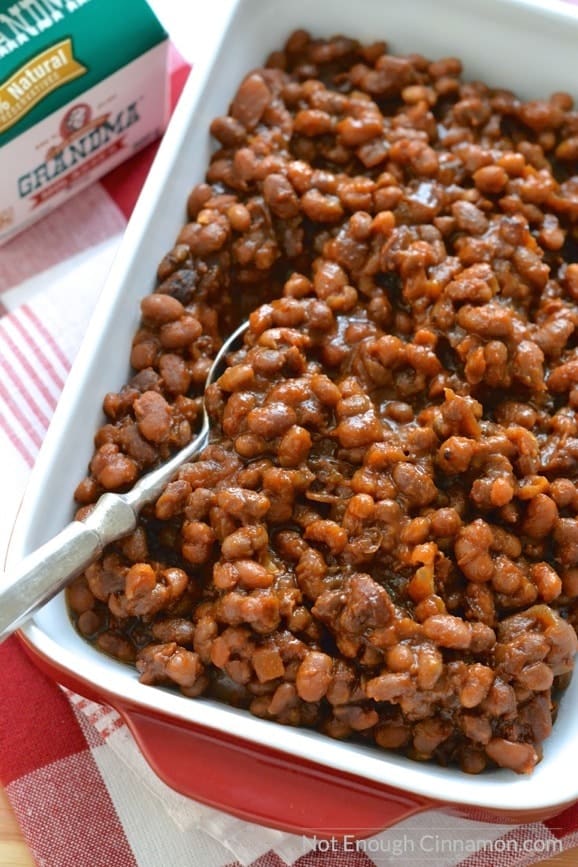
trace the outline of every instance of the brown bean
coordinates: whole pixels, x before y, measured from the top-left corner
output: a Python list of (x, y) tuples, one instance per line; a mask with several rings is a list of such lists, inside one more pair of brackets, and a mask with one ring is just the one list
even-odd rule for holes
[(179, 319), (184, 314), (184, 308), (179, 300), (166, 294), (154, 293), (143, 298), (141, 302), (141, 311), (144, 319), (156, 324), (162, 324)]
[(101, 446), (95, 454), (90, 466), (96, 480), (106, 490), (117, 491), (133, 483), (138, 474), (138, 469), (135, 461), (120, 452), (117, 446), (111, 443)]
[(535, 749), (532, 744), (514, 742), (504, 738), (495, 737), (490, 740), (486, 747), (486, 750), (491, 759), (499, 766), (511, 769), (518, 773), (531, 773), (538, 760), (538, 756)]
[(263, 525), (253, 525), (236, 530), (225, 538), (221, 545), (221, 554), (227, 559), (239, 559), (248, 558), (256, 554), (268, 545), (268, 535), (267, 531)]
[(455, 649), (466, 649), (470, 646), (472, 637), (470, 624), (457, 617), (447, 614), (435, 614), (427, 619), (424, 624), (424, 634), (439, 646)]
[(298, 466), (306, 460), (312, 445), (312, 440), (311, 435), (307, 429), (298, 425), (292, 425), (282, 438), (279, 447), (278, 456), (281, 466), (288, 467), (293, 467)]
[(437, 495), (437, 489), (426, 469), (421, 466), (402, 461), (396, 464), (393, 471), (393, 480), (398, 488), (399, 492), (408, 499), (409, 503), (413, 506), (423, 506), (428, 504), (434, 500)]
[(242, 233), (247, 232), (251, 224), (251, 216), (249, 211), (245, 205), (239, 202), (231, 205), (227, 211), (227, 216), (232, 228), (236, 231)]
[(297, 417), (295, 410), (291, 407), (281, 402), (272, 402), (262, 406), (251, 410), (247, 417), (247, 424), (251, 432), (266, 439), (271, 439), (283, 435), (295, 424)]
[(134, 402), (134, 410), (140, 432), (146, 440), (156, 443), (160, 443), (168, 437), (171, 424), (171, 409), (164, 397), (156, 392), (147, 391)]
[(202, 327), (198, 320), (192, 315), (185, 314), (180, 319), (163, 324), (159, 334), (161, 345), (167, 350), (181, 349), (187, 347), (195, 341), (202, 334)]
[(503, 168), (497, 165), (489, 165), (481, 167), (473, 173), (473, 178), (477, 188), (483, 193), (492, 195), (501, 193), (508, 181), (508, 176)]
[(316, 651), (309, 651), (306, 655), (298, 668), (295, 683), (298, 694), (305, 701), (313, 702), (320, 701), (326, 693), (332, 679), (333, 660), (329, 655)]
[(337, 133), (344, 144), (348, 147), (357, 147), (374, 138), (382, 132), (383, 126), (383, 122), (379, 114), (373, 115), (367, 115), (359, 118), (347, 117), (340, 121), (337, 125)]
[(95, 603), (95, 599), (86, 582), (84, 576), (76, 579), (69, 586), (67, 590), (67, 601), (73, 611), (77, 614), (81, 614), (92, 609)]
[(295, 115), (294, 122), (294, 128), (295, 132), (308, 136), (315, 136), (324, 135), (332, 131), (333, 123), (332, 116), (325, 111), (318, 109), (305, 109), (300, 111)]
[(181, 550), (184, 558), (187, 562), (197, 565), (203, 564), (208, 561), (216, 538), (214, 531), (208, 524), (200, 521), (190, 521), (184, 523), (182, 531), (183, 538), (183, 542)]
[(159, 360), (159, 372), (162, 377), (164, 386), (172, 395), (185, 394), (188, 392), (192, 378), (190, 370), (185, 361), (181, 356), (171, 353), (164, 353)]
[(309, 219), (322, 223), (333, 223), (337, 222), (342, 218), (344, 211), (339, 199), (333, 195), (324, 195), (318, 190), (314, 189), (306, 192), (301, 199), (301, 208)]
[(543, 538), (550, 534), (554, 527), (558, 516), (558, 511), (555, 503), (547, 494), (539, 493), (529, 501), (522, 527), (524, 533), (535, 538)]
[(247, 129), (253, 129), (260, 120), (271, 98), (271, 94), (262, 76), (257, 73), (253, 73), (244, 80), (234, 98), (231, 109), (232, 117), (240, 122)]
[(318, 542), (326, 545), (332, 552), (337, 553), (343, 550), (347, 542), (347, 534), (345, 530), (333, 521), (327, 520), (315, 520), (308, 525), (305, 531), (304, 538), (310, 541)]
[(486, 697), (493, 683), (494, 674), (491, 668), (477, 663), (468, 666), (465, 681), (460, 693), (460, 700), (462, 705), (468, 708), (472, 708), (480, 704)]
[(368, 681), (366, 685), (366, 693), (369, 698), (379, 702), (384, 701), (390, 701), (394, 702), (399, 699), (411, 689), (411, 679), (409, 674), (405, 673), (386, 673)]
[(281, 219), (289, 219), (296, 216), (299, 212), (299, 200), (290, 182), (284, 175), (272, 173), (265, 178), (263, 189), (264, 198), (274, 214)]

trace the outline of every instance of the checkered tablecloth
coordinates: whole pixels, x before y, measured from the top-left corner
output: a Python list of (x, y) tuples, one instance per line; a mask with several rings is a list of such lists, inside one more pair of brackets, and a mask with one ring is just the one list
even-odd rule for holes
[[(231, 867), (242, 864), (254, 867), (370, 867), (374, 865), (435, 865), (441, 867), (517, 867), (538, 861), (578, 845), (578, 806), (572, 807), (550, 822), (508, 827), (460, 819), (438, 810), (419, 814), (360, 844), (291, 835), (245, 823), (179, 795), (160, 781), (146, 763), (118, 713), (62, 689), (35, 669), (14, 636), (0, 646), (0, 776), (37, 864), (49, 867)], [(0, 551), (5, 548), (17, 505), (106, 274), (156, 149), (152, 145), (0, 250)], [(188, 68), (176, 51), (172, 56), (172, 79), (176, 96), (185, 79)], [(211, 20), (211, 3), (198, 15), (215, 25), (218, 1)], [(163, 0), (157, 0), (158, 11), (162, 18)]]

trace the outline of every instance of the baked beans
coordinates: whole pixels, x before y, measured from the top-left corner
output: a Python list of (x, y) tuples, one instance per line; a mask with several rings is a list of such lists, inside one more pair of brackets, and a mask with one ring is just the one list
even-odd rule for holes
[(143, 684), (172, 684), (187, 696), (210, 695), (271, 721), (314, 728), (334, 738), (354, 740), (476, 773), (496, 765), (527, 774), (539, 760), (573, 667), (578, 619), (578, 114), (568, 93), (525, 102), (508, 90), (465, 80), (459, 59), (393, 55), (382, 41), (367, 46), (342, 35), (325, 41), (298, 30), (277, 53), (242, 81), (226, 116), (214, 119), (210, 130), (217, 144), (205, 177), (187, 196), (188, 219), (158, 268), (157, 289), (141, 301), (142, 319), (131, 349), (132, 379), (117, 393), (107, 394), (88, 474), (75, 491), (81, 518), (105, 490), (121, 491), (192, 438), (199, 420), (205, 377), (222, 340), (241, 319), (250, 317), (244, 345), (206, 396), (214, 431), (198, 461), (184, 465), (130, 537), (112, 546), (67, 591), (78, 630), (104, 652), (135, 664)]

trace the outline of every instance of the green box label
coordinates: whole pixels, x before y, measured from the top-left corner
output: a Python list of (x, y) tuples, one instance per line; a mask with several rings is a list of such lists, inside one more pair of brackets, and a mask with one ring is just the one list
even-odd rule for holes
[(21, 0), (0, 0), (0, 147), (166, 39), (166, 34), (145, 0)]

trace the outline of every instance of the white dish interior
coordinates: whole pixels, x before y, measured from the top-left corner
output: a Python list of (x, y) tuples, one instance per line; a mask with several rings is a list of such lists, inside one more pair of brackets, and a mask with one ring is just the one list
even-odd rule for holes
[[(578, 8), (553, 0), (545, 4), (530, 0), (361, 0), (356, 4), (303, 0), (241, 0), (231, 6), (230, 20), (214, 50), (213, 63), (193, 71), (123, 240), (122, 247), (104, 288), (82, 348), (66, 386), (25, 497), (11, 543), (8, 562), (17, 561), (63, 527), (73, 514), (72, 492), (84, 473), (92, 452), (92, 436), (102, 418), (101, 401), (106, 391), (118, 389), (127, 379), (130, 341), (138, 323), (138, 300), (153, 288), (157, 264), (173, 242), (185, 218), (185, 200), (192, 185), (203, 178), (212, 145), (207, 131), (212, 117), (225, 112), (242, 75), (257, 65), (298, 26), (326, 36), (340, 32), (369, 41), (383, 37), (397, 53), (421, 52), (431, 58), (455, 55), (464, 60), (466, 77), (510, 88), (528, 99), (575, 87), (578, 80)], [(334, 768), (440, 800), (505, 810), (536, 810), (578, 798), (578, 777), (567, 772), (578, 757), (578, 729), (572, 712), (578, 701), (578, 676), (574, 678), (564, 697), (552, 737), (545, 744), (545, 757), (528, 779), (506, 771), (492, 771), (473, 778), (458, 771), (419, 764), (394, 755), (334, 741), (316, 733), (279, 726), (206, 699), (193, 700), (162, 690), (141, 685), (134, 671), (103, 656), (75, 634), (61, 595), (43, 609), (24, 630), (29, 641), (57, 664), (109, 691), (146, 707), (160, 709), (178, 718), (239, 736)]]

